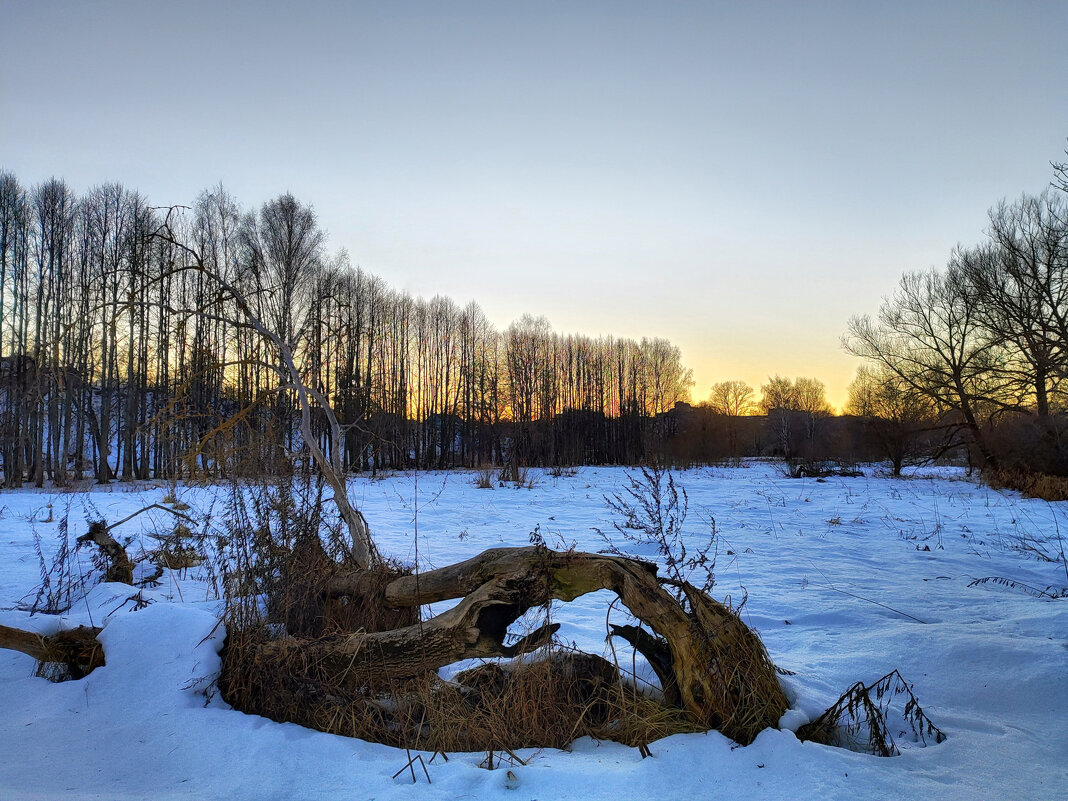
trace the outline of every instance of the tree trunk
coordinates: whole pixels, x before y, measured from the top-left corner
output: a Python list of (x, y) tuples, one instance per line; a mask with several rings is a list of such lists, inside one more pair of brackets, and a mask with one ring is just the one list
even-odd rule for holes
[(96, 668), (105, 664), (103, 649), (96, 637), (100, 630), (96, 628), (80, 627), (48, 636), (0, 625), (0, 648), (19, 651), (28, 655), (42, 663), (58, 663), (66, 666), (72, 678), (81, 678)]

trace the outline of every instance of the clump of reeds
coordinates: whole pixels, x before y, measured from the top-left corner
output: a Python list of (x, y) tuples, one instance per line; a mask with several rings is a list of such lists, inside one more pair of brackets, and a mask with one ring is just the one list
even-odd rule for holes
[(494, 486), (494, 480), (495, 472), (493, 466), (479, 468), (475, 473), (474, 486), (480, 489), (492, 489)]

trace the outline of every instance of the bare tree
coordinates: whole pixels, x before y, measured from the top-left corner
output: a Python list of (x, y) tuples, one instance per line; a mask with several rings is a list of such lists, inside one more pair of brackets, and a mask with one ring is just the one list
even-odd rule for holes
[(4, 487), (22, 487), (26, 460), (26, 434), (25, 423), (28, 418), (29, 388), (34, 379), (31, 359), (26, 353), (27, 310), (30, 301), (28, 284), (29, 268), (30, 217), (26, 191), (12, 174), (3, 172), (0, 176), (0, 358), (0, 449), (3, 455)]
[(692, 371), (682, 365), (681, 350), (664, 338), (643, 338), (640, 347), (646, 373), (646, 383), (649, 389), (645, 413), (654, 416), (667, 412), (678, 402), (690, 401), (690, 390), (694, 384)]
[(718, 382), (712, 386), (708, 402), (709, 407), (716, 413), (731, 417), (742, 416), (752, 413), (756, 407), (753, 388), (742, 380), (728, 380), (726, 381)]
[(896, 373), (883, 366), (861, 366), (849, 388), (849, 398), (846, 409), (848, 413), (863, 418), (883, 454), (890, 461), (894, 476), (900, 476), (903, 466), (925, 463), (935, 454), (925, 441), (937, 423), (937, 409), (931, 398), (912, 387)]
[(793, 418), (792, 412), (797, 406), (796, 388), (791, 380), (776, 374), (761, 386), (761, 396), (760, 406), (766, 415), (771, 428), (784, 458), (789, 459), (793, 456), (792, 440)]
[[(661, 417), (688, 396), (692, 380), (678, 348), (659, 338), (636, 340), (559, 334), (544, 321), (524, 317), (504, 332), (495, 331), (475, 305), (461, 310), (448, 298), (416, 299), (328, 254), (313, 211), (287, 193), (246, 214), (220, 185), (200, 195), (189, 217), (170, 220), (171, 239), (147, 236), (159, 221), (144, 197), (115, 183), (96, 187), (79, 199), (58, 179), (25, 192), (13, 175), (0, 175), (0, 391), (0, 437), (5, 483), (65, 481), (91, 468), (99, 482), (122, 479), (285, 469), (304, 446), (296, 395), (275, 344), (244, 323), (235, 302), (211, 276), (218, 275), (239, 292), (262, 325), (287, 344), (304, 381), (334, 403), (343, 432), (342, 465), (362, 469), (413, 464), (441, 467), (502, 459), (503, 443), (517, 443), (529, 463), (595, 462), (632, 463), (664, 444), (670, 428)], [(207, 270), (173, 270), (171, 264), (184, 258), (182, 246), (201, 255)], [(312, 429), (328, 459), (333, 448), (329, 426), (313, 413)]]
[[(341, 459), (342, 429), (328, 399), (322, 391), (307, 384), (295, 360), (293, 345), (262, 322), (243, 293), (224, 276), (211, 270), (199, 252), (176, 239), (168, 219), (152, 236), (174, 244), (186, 258), (185, 263), (175, 267), (181, 270), (194, 270), (209, 276), (218, 286), (222, 297), (231, 301), (239, 316), (235, 323), (249, 328), (272, 345), (281, 362), (274, 369), (286, 388), (293, 391), (298, 404), (300, 427), (304, 443), (333, 493), (333, 501), (350, 535), (351, 559), (364, 570), (378, 562), (379, 557), (367, 523), (362, 514), (348, 499), (344, 468)], [(313, 413), (323, 416), (330, 431), (332, 446), (326, 454), (320, 446), (312, 425)], [(214, 316), (210, 310), (200, 309), (197, 313)]]
[(1011, 205), (1003, 202), (990, 211), (990, 243), (982, 247), (958, 250), (955, 257), (980, 323), (991, 341), (1000, 343), (1005, 355), (997, 366), (1007, 383), (1024, 402), (1033, 402), (1039, 418), (1048, 418), (1050, 411), (1050, 397), (1068, 366), (1068, 223), (1068, 202), (1047, 192), (1039, 196), (1023, 196)]
[[(802, 377), (792, 380), (776, 375), (761, 387), (762, 396), (760, 404), (777, 439), (779, 447), (786, 459), (799, 455), (811, 457), (821, 422), (831, 414), (831, 408), (827, 402), (825, 385), (819, 379)], [(797, 442), (800, 429), (803, 439)], [(797, 454), (799, 448), (809, 452)]]
[(986, 336), (960, 269), (952, 262), (945, 273), (934, 271), (906, 273), (902, 278), (897, 292), (883, 302), (877, 321), (865, 316), (851, 318), (843, 345), (849, 352), (867, 359), (900, 378), (906, 386), (930, 398), (940, 410), (957, 413), (959, 423), (969, 432), (985, 466), (996, 466), (996, 458), (988, 445), (983, 432), (984, 419), (1004, 404), (1004, 383), (997, 378), (998, 344)]
[[(325, 236), (319, 227), (313, 210), (288, 193), (263, 204), (258, 214), (246, 214), (241, 227), (242, 257), (242, 278), (255, 289), (245, 296), (256, 316), (278, 341), (287, 343), (294, 352), (300, 349), (308, 332), (308, 313), (312, 302), (311, 291), (315, 275), (322, 266)], [(276, 392), (275, 415), (278, 423), (275, 434), (278, 446), (293, 450), (292, 399), (289, 392), (281, 388)], [(282, 355), (276, 354), (278, 372), (284, 374), (289, 370)]]
[[(1051, 185), (1063, 192), (1068, 193), (1068, 161), (1062, 162), (1054, 161), (1050, 163), (1054, 170), (1054, 178)], [(1065, 155), (1068, 156), (1068, 149), (1065, 149)]]
[(751, 414), (758, 408), (754, 400), (754, 389), (742, 380), (727, 380), (713, 384), (707, 405), (712, 411), (726, 418), (727, 449), (732, 458), (739, 456), (738, 425), (736, 418)]

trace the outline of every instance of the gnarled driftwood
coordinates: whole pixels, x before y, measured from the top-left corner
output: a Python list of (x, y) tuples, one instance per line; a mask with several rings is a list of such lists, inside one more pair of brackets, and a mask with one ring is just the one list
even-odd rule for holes
[[(409, 678), (464, 659), (515, 655), (543, 643), (553, 633), (543, 628), (513, 646), (504, 645), (507, 628), (529, 609), (555, 600), (570, 601), (595, 590), (610, 589), (652, 633), (633, 627), (616, 627), (613, 633), (631, 642), (649, 661), (662, 682), (666, 701), (684, 708), (699, 724), (718, 729), (739, 742), (748, 743), (763, 729), (776, 724), (788, 705), (761, 640), (730, 609), (689, 584), (675, 584), (687, 603), (679, 603), (657, 575), (655, 565), (625, 557), (576, 552), (555, 552), (540, 546), (490, 549), (466, 561), (421, 574), (397, 578), (386, 586), (382, 597), (389, 607), (411, 607), (461, 597), (458, 605), (424, 622), (389, 631), (356, 633), (309, 641), (280, 640), (263, 644), (263, 658), (281, 658), (295, 648), (329, 680), (358, 687)], [(358, 596), (365, 583), (359, 571), (337, 576), (327, 585), (328, 594)]]

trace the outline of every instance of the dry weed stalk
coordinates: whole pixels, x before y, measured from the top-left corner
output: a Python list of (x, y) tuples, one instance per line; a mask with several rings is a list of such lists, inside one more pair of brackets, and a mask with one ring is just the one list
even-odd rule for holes
[[(895, 670), (868, 686), (860, 682), (852, 686), (820, 717), (796, 730), (798, 739), (838, 746), (883, 757), (900, 755), (900, 750), (889, 724), (888, 716), (892, 702), (900, 698), (904, 700), (902, 719), (909, 727), (912, 741), (925, 746), (929, 738), (935, 743), (942, 743), (947, 737), (926, 715), (912, 691), (912, 686)], [(907, 731), (899, 731), (898, 737), (908, 735)]]

